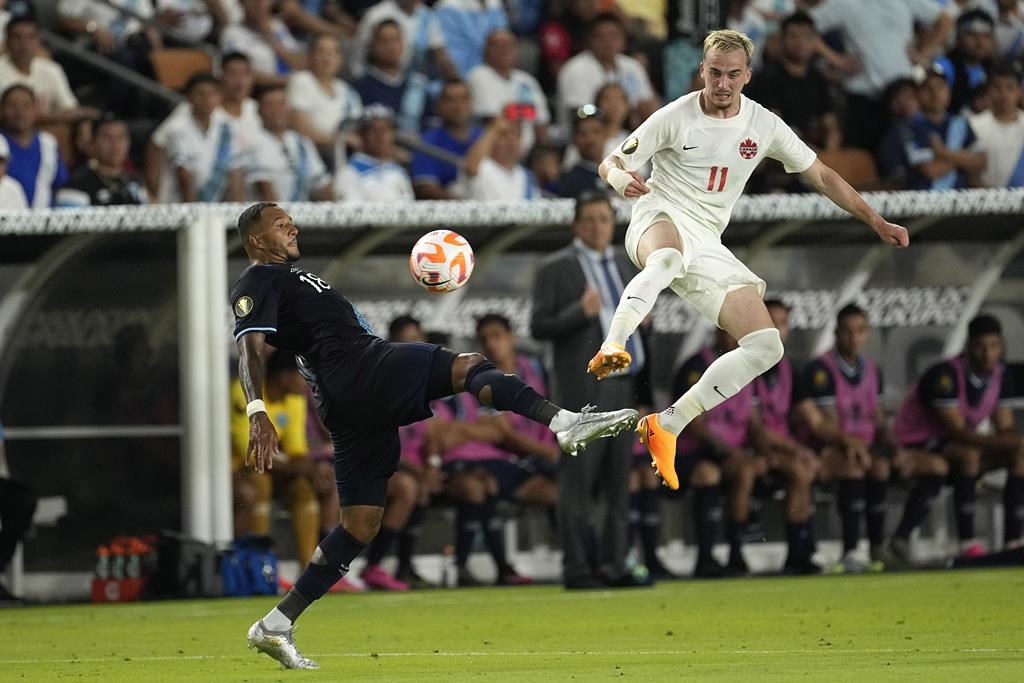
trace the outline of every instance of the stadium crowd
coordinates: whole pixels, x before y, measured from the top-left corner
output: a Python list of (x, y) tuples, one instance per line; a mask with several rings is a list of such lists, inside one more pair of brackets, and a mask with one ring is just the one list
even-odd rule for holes
[[(7, 207), (237, 200), (526, 199), (608, 189), (596, 175), (600, 160), (659, 106), (699, 86), (700, 42), (708, 29), (723, 26), (747, 32), (756, 45), (748, 95), (781, 115), (821, 156), (860, 189), (1012, 187), (1024, 185), (1024, 119), (1021, 112), (1020, 59), (1024, 51), (1024, 5), (1016, 0), (728, 0), (705, 2), (610, 0), (381, 0), (111, 0), (62, 0), (44, 9), (27, 0), (10, 0), (0, 12), (5, 48), (0, 60), (0, 121), (7, 180), (0, 181), (0, 205)], [(58, 32), (113, 65), (150, 79), (175, 46), (212, 53), (216, 75), (179, 63), (170, 70), (188, 70), (183, 102), (174, 108), (116, 74), (85, 66), (62, 51), (55, 56), (40, 35), (43, 29)], [(799, 183), (766, 162), (752, 180), (749, 192), (803, 191)]]

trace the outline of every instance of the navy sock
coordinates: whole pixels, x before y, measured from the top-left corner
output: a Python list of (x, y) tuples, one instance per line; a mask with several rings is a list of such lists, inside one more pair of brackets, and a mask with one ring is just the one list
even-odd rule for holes
[(456, 566), (461, 569), (465, 568), (474, 542), (478, 533), (481, 529), (481, 506), (466, 502), (462, 502), (457, 506), (456, 521), (456, 541), (455, 546)]
[(786, 522), (787, 554), (786, 564), (795, 564), (810, 557), (813, 553), (810, 547), (810, 536), (811, 538), (810, 522)]
[(413, 511), (405, 527), (399, 535), (397, 548), (398, 568), (398, 575), (413, 574), (412, 559), (414, 549), (422, 530), (423, 520), (426, 510), (425, 506), (416, 506)]
[(494, 497), (489, 497), (482, 507), (481, 524), (484, 534), (485, 544), (495, 563), (499, 574), (508, 568), (505, 544), (503, 521), (497, 513), (497, 505), (498, 499)]
[(925, 518), (929, 512), (933, 501), (940, 492), (944, 477), (936, 475), (927, 475), (919, 478), (911, 490), (905, 506), (902, 518), (894, 536), (904, 540), (909, 539), (912, 532)]
[(871, 546), (876, 547), (884, 544), (885, 536), (886, 502), (887, 482), (869, 477), (865, 483), (865, 515), (868, 539)]
[(742, 555), (741, 550), (743, 541), (742, 536), (745, 526), (744, 522), (737, 521), (730, 518), (727, 522), (727, 538), (730, 548), (730, 561), (736, 558), (742, 559)]
[(959, 539), (963, 541), (975, 538), (975, 515), (977, 495), (976, 484), (978, 477), (958, 475), (953, 478), (954, 502), (957, 528)]
[(398, 530), (381, 527), (377, 535), (371, 543), (367, 555), (367, 565), (372, 566), (380, 563), (390, 550), (396, 537), (398, 534)]
[(511, 411), (547, 426), (561, 409), (543, 397), (516, 375), (503, 373), (487, 360), (470, 367), (464, 383), (467, 390), (479, 399), (482, 391), (489, 386), (491, 390), (491, 405), (498, 411)]
[(841, 479), (838, 483), (837, 505), (841, 520), (844, 553), (856, 548), (860, 534), (860, 521), (863, 514), (865, 505), (864, 496), (864, 481), (860, 479)]
[(1019, 540), (1024, 532), (1024, 476), (1009, 475), (1004, 490), (1004, 512), (1005, 516), (1004, 533), (1004, 542), (1009, 543)]
[(656, 554), (662, 519), (660, 501), (660, 492), (656, 489), (644, 489), (639, 492), (640, 518), (639, 522), (640, 536), (646, 566), (658, 566), (660, 562)]
[(295, 583), (293, 588), (279, 604), (278, 609), (293, 622), (295, 621), (308, 605), (323, 596), (337, 581), (348, 573), (350, 563), (366, 548), (366, 544), (359, 541), (339, 526), (334, 529), (318, 546), (311, 561)]
[(712, 559), (712, 550), (719, 537), (722, 517), (722, 509), (721, 490), (718, 485), (707, 487), (697, 487), (693, 488), (694, 500), (694, 516), (696, 537), (698, 548), (698, 561)]
[(635, 539), (640, 539), (640, 522), (642, 517), (642, 513), (640, 508), (641, 502), (641, 492), (637, 491), (630, 494), (630, 505), (628, 513), (629, 529), (629, 541), (628, 545), (631, 549)]

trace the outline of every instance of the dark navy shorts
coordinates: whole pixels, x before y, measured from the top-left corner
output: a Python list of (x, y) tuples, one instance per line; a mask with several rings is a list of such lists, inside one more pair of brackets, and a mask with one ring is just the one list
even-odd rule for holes
[(457, 354), (441, 346), (422, 343), (389, 343), (381, 346), (381, 353), (368, 361), (370, 365), (362, 386), (347, 386), (342, 394), (328, 384), (325, 388), (331, 397), (327, 409), (321, 415), (333, 441), (336, 482), (342, 505), (384, 505), (387, 479), (397, 470), (400, 458), (399, 427), (431, 417), (430, 401), (452, 394), (451, 373)]
[(447, 463), (443, 469), (449, 476), (474, 469), (483, 469), (496, 478), (499, 488), (499, 497), (505, 499), (512, 499), (515, 493), (527, 480), (536, 475), (541, 475), (551, 479), (556, 478), (557, 466), (538, 456), (525, 456), (506, 459), (468, 460), (458, 460)]

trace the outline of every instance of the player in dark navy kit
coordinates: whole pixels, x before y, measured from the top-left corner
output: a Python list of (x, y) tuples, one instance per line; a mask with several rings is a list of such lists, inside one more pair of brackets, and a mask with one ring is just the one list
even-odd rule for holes
[(238, 231), (251, 264), (241, 275), (230, 295), (240, 356), (239, 368), (250, 424), (247, 460), (251, 455), (257, 472), (272, 468), (278, 446), (277, 435), (262, 403), (265, 344), (296, 355), (300, 369), (313, 390), (319, 415), (330, 432), (334, 448), (335, 472), (341, 507), (340, 523), (318, 546), (309, 565), (277, 607), (249, 628), (248, 643), (289, 668), (318, 668), (317, 664), (299, 654), (292, 637), (293, 623), (303, 611), (348, 572), (350, 564), (379, 532), (389, 477), (396, 471), (400, 456), (399, 427), (429, 417), (431, 400), (466, 391), (498, 410), (508, 410), (549, 426), (563, 450), (574, 455), (592, 441), (634, 427), (639, 417), (634, 409), (599, 414), (586, 407), (580, 414), (563, 410), (539, 395), (518, 377), (503, 373), (479, 354), (457, 354), (441, 346), (423, 343), (392, 343), (373, 335), (366, 320), (351, 303), (318, 276), (292, 265), (299, 258), (298, 231), (289, 214), (272, 202), (251, 205), (239, 216)]

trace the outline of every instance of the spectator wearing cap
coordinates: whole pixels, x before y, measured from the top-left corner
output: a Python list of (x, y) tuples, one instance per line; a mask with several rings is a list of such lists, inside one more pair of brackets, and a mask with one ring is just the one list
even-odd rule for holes
[(507, 14), (501, 0), (441, 0), (435, 6), (449, 54), (460, 76), (466, 77), (470, 71), (482, 62), (485, 43), (492, 30), (509, 27)]
[(384, 105), (396, 113), (398, 128), (403, 131), (419, 133), (427, 97), (427, 80), (422, 74), (404, 69), (402, 61), (404, 42), (399, 24), (393, 20), (386, 19), (379, 22), (373, 29), (368, 50), (367, 65), (363, 75), (353, 84), (364, 106), (375, 104)]
[(20, 183), (29, 206), (33, 208), (47, 208), (51, 206), (55, 192), (67, 182), (68, 172), (54, 136), (47, 132), (39, 130), (37, 125), (38, 107), (33, 91), (23, 84), (16, 84), (7, 88), (0, 97), (0, 127), (9, 147), (7, 174)]
[(541, 197), (534, 174), (519, 163), (522, 156), (521, 145), (522, 130), (519, 122), (500, 116), (493, 118), (482, 134), (467, 153), (460, 183), (462, 187), (459, 193), (464, 199), (495, 201), (515, 201), (535, 199)]
[[(926, 64), (940, 54), (953, 26), (952, 18), (933, 0), (824, 0), (808, 11), (820, 33), (837, 32), (841, 35), (847, 51), (861, 67), (842, 82), (847, 101), (847, 115), (844, 127), (845, 142), (849, 145), (873, 151), (877, 146), (886, 123), (886, 113), (879, 99), (887, 85), (898, 78), (911, 77), (914, 63)], [(915, 35), (915, 26), (921, 26), (920, 38)]]
[(249, 57), (257, 85), (286, 84), (290, 73), (305, 68), (305, 56), (301, 51), (300, 45), (283, 22), (272, 14), (272, 0), (240, 0), (244, 13), (242, 21), (227, 27), (221, 34), (220, 43), (222, 52), (239, 52)]
[(605, 83), (618, 82), (626, 92), (631, 105), (643, 120), (658, 108), (659, 104), (646, 70), (638, 60), (623, 54), (626, 44), (626, 31), (621, 21), (614, 15), (604, 14), (597, 17), (591, 26), (589, 36), (589, 49), (575, 56), (564, 65), (558, 76), (558, 90), (559, 107), (567, 114), (581, 106), (593, 103), (596, 92)]
[(820, 38), (816, 32), (813, 20), (806, 13), (800, 12), (788, 16), (782, 21), (778, 61), (768, 62), (761, 71), (755, 71), (749, 94), (751, 98), (778, 115), (791, 126), (804, 141), (824, 149), (833, 150), (842, 147), (842, 135), (828, 84), (812, 63)]
[(950, 91), (946, 73), (940, 66), (934, 65), (927, 71), (919, 89), (920, 112), (911, 119), (910, 124), (912, 137), (906, 146), (906, 155), (908, 162), (908, 184), (910, 189), (943, 190), (965, 188), (970, 177), (984, 170), (986, 162), (986, 156), (968, 121), (958, 114), (951, 114), (948, 110)]
[(255, 200), (277, 202), (291, 202), (315, 200), (324, 201), (333, 199), (332, 179), (311, 139), (288, 127), (290, 115), (285, 89), (277, 85), (262, 90), (259, 97), (259, 112), (263, 124), (247, 166), (246, 181), (251, 189), (249, 194)]
[(413, 201), (415, 197), (408, 173), (395, 161), (397, 149), (395, 143), (396, 128), (393, 111), (381, 105), (370, 105), (364, 109), (359, 128), (361, 151), (352, 155), (346, 165), (335, 174), (334, 193), (337, 198), (358, 201)]
[(140, 179), (127, 168), (130, 149), (130, 135), (126, 122), (110, 116), (94, 122), (90, 159), (73, 173), (67, 185), (57, 192), (57, 206), (64, 207), (126, 205), (142, 205), (149, 201)]
[[(476, 141), (482, 132), (480, 127), (473, 125), (469, 87), (462, 81), (445, 82), (434, 108), (442, 122), (441, 126), (425, 131), (422, 136), (423, 142), (462, 158)], [(454, 199), (459, 197), (452, 190), (452, 184), (457, 180), (458, 172), (455, 164), (419, 150), (413, 157), (411, 168), (417, 199)]]
[(563, 174), (558, 186), (558, 194), (563, 197), (576, 197), (587, 191), (606, 192), (607, 184), (599, 177), (598, 168), (604, 157), (604, 150), (606, 131), (603, 112), (593, 105), (587, 105), (578, 110), (574, 125), (573, 144), (579, 153), (580, 159)]
[(190, 106), (188, 116), (175, 119), (166, 132), (168, 141), (164, 153), (163, 173), (159, 189), (160, 203), (242, 201), (244, 197), (242, 171), (244, 160), (238, 143), (236, 127), (221, 107), (221, 84), (212, 74), (202, 73), (192, 77), (186, 86), (185, 92)]
[(465, 79), (471, 91), (474, 116), (486, 119), (503, 116), (506, 112), (521, 123), (521, 147), (525, 152), (532, 148), (535, 142), (547, 142), (547, 126), (551, 122), (547, 99), (535, 77), (515, 67), (517, 58), (517, 45), (515, 36), (509, 30), (497, 29), (488, 36), (483, 63), (474, 68)]
[(10, 156), (10, 149), (6, 137), (0, 136), (0, 209), (27, 209), (29, 205), (24, 192), (20, 183), (7, 175), (8, 164)]
[(950, 110), (959, 113), (968, 104), (973, 92), (984, 84), (991, 66), (995, 48), (993, 35), (994, 22), (987, 12), (980, 10), (971, 10), (960, 15), (956, 21), (957, 32), (956, 47), (946, 56), (942, 56), (934, 61), (945, 71), (951, 91)]
[(980, 184), (985, 187), (1024, 187), (1024, 113), (1020, 108), (1022, 90), (1018, 74), (1010, 66), (995, 67), (989, 76), (987, 87), (991, 108), (970, 118), (970, 123), (986, 153), (986, 165), (980, 177)]
[(308, 69), (290, 75), (287, 88), (288, 103), (292, 113), (292, 126), (315, 143), (323, 157), (340, 163), (344, 161), (344, 134), (356, 124), (362, 112), (362, 100), (353, 87), (339, 77), (343, 60), (338, 39), (334, 35), (318, 34), (308, 44)]
[(356, 39), (354, 71), (360, 75), (365, 67), (367, 53), (375, 27), (384, 20), (394, 21), (401, 31), (403, 43), (402, 68), (428, 74), (433, 68), (445, 79), (458, 78), (458, 71), (447, 52), (445, 37), (436, 11), (419, 0), (383, 0), (368, 10), (360, 21)]
[(98, 116), (98, 111), (92, 108), (81, 107), (71, 89), (65, 72), (59, 64), (43, 55), (38, 26), (33, 20), (26, 18), (12, 18), (4, 28), (6, 52), (0, 56), (0, 88), (15, 83), (21, 83), (29, 86), (35, 94), (40, 110), (40, 123), (61, 123)]

